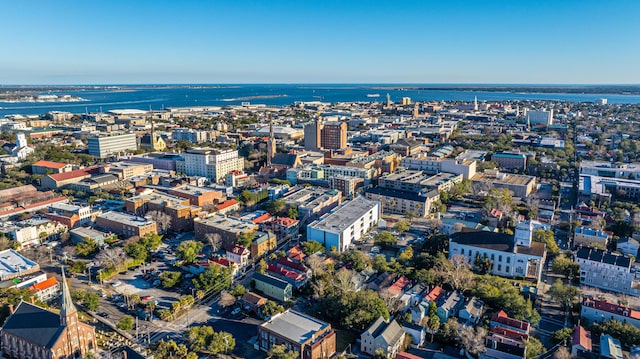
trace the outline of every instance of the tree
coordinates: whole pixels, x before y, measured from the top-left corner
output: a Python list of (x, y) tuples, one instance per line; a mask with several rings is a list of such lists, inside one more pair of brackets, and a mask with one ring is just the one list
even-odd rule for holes
[(298, 207), (294, 205), (290, 207), (289, 208), (287, 214), (288, 217), (293, 219), (297, 219), (299, 215), (298, 212)]
[(137, 260), (142, 261), (146, 261), (149, 255), (149, 251), (148, 250), (143, 244), (139, 243), (131, 243), (127, 245), (126, 245), (124, 251), (131, 257)]
[(324, 260), (318, 255), (317, 254), (313, 254), (309, 256), (307, 260), (307, 264), (311, 270), (314, 277), (316, 277), (323, 273), (326, 269), (326, 265)]
[(139, 244), (140, 243), (145, 246), (148, 250), (156, 250), (161, 244), (162, 246), (162, 236), (159, 235), (154, 233), (149, 233), (147, 234), (139, 240)]
[(156, 222), (158, 229), (160, 233), (165, 233), (171, 227), (172, 217), (169, 215), (163, 212), (159, 211), (150, 211), (147, 215), (154, 221)]
[(308, 255), (316, 254), (317, 253), (324, 252), (325, 250), (325, 246), (320, 243), (316, 241), (312, 240), (308, 240), (304, 242), (302, 242), (302, 248), (304, 253)]
[(474, 276), (470, 269), (470, 264), (468, 258), (462, 255), (457, 254), (452, 256), (451, 261), (442, 255), (438, 258), (437, 269), (438, 274), (443, 280), (451, 285), (455, 289), (463, 292), (470, 287), (474, 280)]
[(77, 244), (75, 248), (76, 248), (76, 254), (81, 257), (88, 257), (94, 254), (98, 250), (98, 246), (95, 240), (91, 239), (93, 238), (85, 237), (87, 238), (84, 238), (83, 242)]
[(410, 228), (410, 223), (404, 220), (399, 220), (401, 221), (396, 222), (394, 226), (394, 229), (401, 233), (404, 232), (408, 231)]
[(378, 254), (373, 257), (372, 265), (374, 270), (378, 273), (382, 273), (389, 270), (389, 268), (387, 260), (385, 256), (380, 254)]
[(557, 352), (554, 352), (553, 359), (570, 359), (572, 358), (572, 354), (571, 353), (565, 346), (562, 346), (555, 351)]
[(410, 223), (412, 223), (414, 218), (418, 217), (418, 214), (414, 213), (416, 212), (409, 211), (405, 213), (404, 217), (410, 221)]
[(207, 291), (212, 290), (216, 291), (221, 290), (227, 288), (231, 285), (231, 279), (230, 272), (228, 268), (223, 268), (216, 265), (210, 266), (203, 272), (193, 279), (194, 286), (199, 289)]
[(496, 308), (502, 308), (514, 318), (520, 320), (526, 320), (536, 325), (540, 319), (540, 315), (533, 308), (531, 301), (526, 300), (520, 293), (520, 288), (513, 285), (509, 280), (495, 276), (489, 275), (485, 275), (476, 277), (475, 286), (472, 293), (485, 302), (488, 306)]
[(181, 272), (171, 271), (167, 271), (160, 274), (159, 278), (161, 281), (161, 285), (166, 289), (175, 287), (180, 281), (182, 275)]
[(198, 254), (199, 254), (203, 247), (202, 243), (192, 240), (188, 240), (181, 243), (178, 247), (176, 251), (178, 257), (186, 263), (189, 264), (196, 262)]
[(83, 299), (83, 304), (87, 310), (94, 311), (96, 311), (99, 307), (99, 298), (100, 298), (98, 294), (94, 292), (87, 291)]
[(129, 315), (124, 315), (126, 316), (121, 317), (117, 324), (117, 328), (123, 330), (132, 330), (134, 327), (134, 319), (133, 317)]
[(429, 314), (428, 316), (424, 317), (422, 321), (422, 325), (431, 335), (431, 342), (433, 342), (434, 336), (434, 335), (439, 329), (441, 324), (440, 319), (436, 314)]
[(537, 338), (533, 337), (529, 337), (526, 347), (526, 358), (533, 358), (539, 355), (545, 351), (545, 347), (543, 345)]
[(567, 340), (572, 337), (573, 332), (573, 328), (563, 328), (552, 333), (550, 337), (550, 341), (554, 344), (566, 343)]
[(287, 350), (285, 346), (286, 345), (273, 345), (269, 351), (268, 352), (266, 358), (269, 359), (297, 359), (300, 355), (296, 352), (291, 350)]
[(575, 303), (580, 300), (581, 293), (579, 289), (573, 286), (563, 284), (562, 280), (556, 279), (547, 292), (551, 298), (555, 301), (564, 305), (565, 307), (565, 311), (567, 310)]
[(474, 267), (477, 272), (481, 274), (485, 274), (489, 273), (492, 269), (493, 265), (493, 261), (490, 260), (486, 253), (485, 254), (481, 256), (480, 253), (477, 253), (476, 256), (474, 263)]
[(413, 259), (414, 253), (413, 248), (410, 244), (402, 252), (398, 257), (399, 262), (404, 264), (405, 265), (410, 261)]
[(538, 229), (534, 232), (532, 237), (534, 241), (538, 242), (545, 243), (548, 253), (552, 256), (556, 255), (561, 251), (557, 244), (554, 237), (554, 232), (551, 230)]
[(240, 284), (236, 284), (232, 290), (230, 291), (230, 295), (231, 294), (237, 298), (242, 297), (244, 294), (248, 292), (248, 291), (244, 286)]
[(376, 245), (387, 246), (391, 246), (396, 244), (397, 242), (397, 238), (391, 233), (387, 231), (382, 231), (380, 232), (374, 236), (374, 242)]
[(268, 202), (266, 206), (266, 210), (273, 215), (276, 216), (280, 215), (284, 213), (286, 207), (286, 203), (284, 199), (276, 199), (276, 200)]
[(285, 308), (281, 305), (279, 305), (273, 301), (269, 300), (260, 308), (260, 311), (263, 317), (267, 318), (272, 316), (273, 315), (284, 312)]
[(616, 320), (610, 320), (603, 323), (593, 323), (590, 329), (591, 329), (593, 335), (598, 336), (604, 334), (608, 334), (620, 340), (622, 345), (626, 347), (630, 347), (636, 345), (640, 345), (640, 328), (638, 328), (632, 324), (628, 323), (623, 323)]
[(345, 293), (328, 295), (320, 298), (318, 302), (318, 306), (320, 311), (325, 313), (332, 320), (338, 322), (342, 326), (348, 329), (362, 330), (368, 326), (374, 321), (381, 316), (386, 319), (389, 318), (389, 312), (385, 303), (379, 296), (377, 292), (370, 290), (363, 290), (356, 292), (351, 291)]
[(470, 326), (464, 328), (460, 334), (460, 342), (465, 351), (472, 355), (476, 356), (481, 353), (486, 349), (484, 345), (487, 334), (487, 330), (482, 327), (478, 327), (475, 329)]
[(249, 248), (255, 237), (255, 233), (254, 231), (250, 231), (248, 232), (241, 232), (238, 237), (238, 243), (243, 246)]
[(257, 272), (261, 274), (265, 274), (267, 270), (268, 266), (268, 264), (264, 258), (262, 258), (259, 262), (257, 268)]
[(553, 272), (558, 274), (562, 274), (568, 277), (572, 277), (576, 276), (580, 273), (579, 264), (573, 261), (564, 254), (561, 254), (555, 258), (552, 267)]
[(154, 358), (159, 359), (197, 359), (198, 355), (194, 352), (189, 352), (189, 349), (183, 344), (177, 344), (174, 340), (167, 341), (161, 340), (156, 343), (153, 350), (153, 354)]
[(231, 352), (235, 347), (235, 338), (230, 333), (224, 332), (216, 332), (211, 326), (197, 326), (189, 329), (188, 334), (189, 348), (194, 351), (205, 352), (212, 354), (227, 353)]
[(222, 307), (228, 307), (233, 306), (236, 302), (236, 297), (227, 291), (222, 291), (219, 303)]
[(205, 239), (210, 246), (212, 250), (212, 252), (217, 252), (221, 247), (222, 242), (220, 234), (216, 233), (208, 233), (206, 234), (205, 235)]

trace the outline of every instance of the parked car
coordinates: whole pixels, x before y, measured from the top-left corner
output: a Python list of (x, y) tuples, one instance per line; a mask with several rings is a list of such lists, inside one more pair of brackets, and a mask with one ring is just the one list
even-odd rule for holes
[(114, 287), (117, 287), (121, 285), (123, 283), (119, 281), (116, 281), (110, 284)]
[(241, 308), (237, 307), (239, 308), (235, 308), (231, 313), (232, 316), (236, 316), (236, 315), (240, 314), (241, 310)]

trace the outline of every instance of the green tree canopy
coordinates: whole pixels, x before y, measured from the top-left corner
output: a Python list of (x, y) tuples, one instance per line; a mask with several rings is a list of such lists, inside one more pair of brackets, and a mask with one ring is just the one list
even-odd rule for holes
[(304, 242), (302, 242), (302, 248), (304, 253), (308, 255), (310, 255), (321, 252), (325, 252), (325, 246), (320, 243), (316, 241), (312, 240), (308, 240)]
[(161, 281), (161, 285), (165, 288), (172, 288), (176, 286), (180, 281), (182, 275), (181, 272), (173, 271), (167, 271), (160, 274), (159, 278)]
[(178, 257), (186, 263), (188, 264), (195, 263), (197, 259), (197, 256), (203, 248), (203, 244), (199, 242), (192, 240), (188, 240), (181, 243), (178, 247), (176, 251)]
[(359, 330), (363, 330), (379, 317), (389, 319), (389, 312), (385, 303), (379, 296), (377, 292), (370, 290), (363, 290), (356, 292), (350, 291), (342, 293), (341, 295), (331, 295), (320, 299), (318, 303), (319, 308), (322, 312), (326, 313), (330, 320), (335, 321), (347, 329)]
[(125, 316), (121, 317), (117, 324), (117, 328), (123, 330), (132, 330), (134, 327), (134, 319), (132, 316), (128, 315), (123, 315)]
[(397, 238), (390, 232), (386, 231), (382, 231), (380, 232), (374, 236), (374, 242), (376, 245), (387, 246), (391, 246), (396, 244), (397, 242)]

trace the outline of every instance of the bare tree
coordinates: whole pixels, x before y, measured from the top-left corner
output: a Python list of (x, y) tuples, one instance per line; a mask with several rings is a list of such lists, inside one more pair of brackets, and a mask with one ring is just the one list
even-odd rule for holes
[(120, 268), (125, 264), (127, 260), (127, 256), (122, 247), (116, 247), (112, 248), (107, 248), (101, 251), (95, 258), (105, 267), (109, 267)]
[(165, 233), (171, 226), (172, 217), (163, 212), (159, 211), (150, 211), (147, 215), (154, 221), (155, 221), (158, 227), (158, 229), (160, 233)]
[(349, 291), (353, 289), (353, 284), (351, 280), (353, 273), (349, 270), (345, 268), (341, 268), (340, 270), (336, 272), (334, 278), (333, 276), (334, 281), (333, 281), (336, 288), (343, 293)]
[(474, 280), (474, 276), (470, 269), (471, 265), (467, 257), (462, 255), (456, 254), (450, 260), (441, 256), (437, 264), (437, 273), (443, 280), (451, 285), (455, 289), (463, 292), (470, 287)]
[(236, 301), (236, 298), (231, 294), (227, 291), (223, 291), (222, 290), (220, 299), (219, 304), (224, 307), (228, 307), (234, 305)]
[(324, 297), (326, 293), (328, 287), (327, 282), (323, 279), (319, 279), (311, 282), (311, 284), (314, 293), (313, 296), (315, 299), (319, 299)]
[(390, 314), (394, 314), (400, 311), (404, 305), (402, 301), (393, 293), (386, 288), (379, 292), (380, 297), (382, 298), (386, 305), (388, 309)]
[(566, 347), (562, 346), (559, 349), (554, 352), (553, 357), (555, 359), (570, 359), (572, 358), (572, 354), (571, 353)]
[(311, 270), (313, 275), (313, 276), (317, 276), (324, 272), (326, 268), (326, 265), (324, 261), (321, 257), (316, 254), (310, 256), (307, 260), (307, 264)]
[(437, 233), (441, 230), (443, 223), (440, 219), (434, 218), (435, 219), (430, 219), (428, 222), (428, 226), (431, 230), (433, 233)]
[(455, 233), (460, 232), (464, 229), (464, 225), (461, 223), (455, 223), (451, 232), (451, 234)]
[(217, 252), (220, 248), (222, 243), (220, 234), (216, 233), (209, 233), (205, 234), (205, 239), (212, 249), (212, 252)]
[(485, 339), (487, 335), (487, 331), (484, 327), (479, 327), (475, 329), (470, 326), (464, 328), (460, 334), (460, 341), (465, 351), (475, 356), (485, 351)]

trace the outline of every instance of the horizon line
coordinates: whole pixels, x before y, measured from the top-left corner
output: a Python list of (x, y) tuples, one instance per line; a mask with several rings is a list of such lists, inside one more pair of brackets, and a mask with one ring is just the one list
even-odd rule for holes
[(550, 87), (569, 86), (603, 87), (610, 86), (640, 86), (640, 83), (487, 83), (473, 82), (469, 83), (443, 82), (374, 82), (249, 82), (227, 83), (214, 83), (210, 82), (200, 83), (192, 82), (178, 83), (161, 83), (147, 83), (144, 82), (140, 83), (83, 83), (65, 84), (45, 83), (39, 84), (35, 83), (13, 84), (4, 84), (0, 83), (0, 87), (34, 87), (39, 86), (50, 87), (57, 86), (61, 87), (76, 86), (229, 86), (266, 85), (286, 85), (290, 86), (297, 85), (351, 85), (374, 86), (426, 86), (430, 85), (443, 86), (457, 86), (478, 87), (501, 86), (505, 87), (514, 86), (552, 86)]

